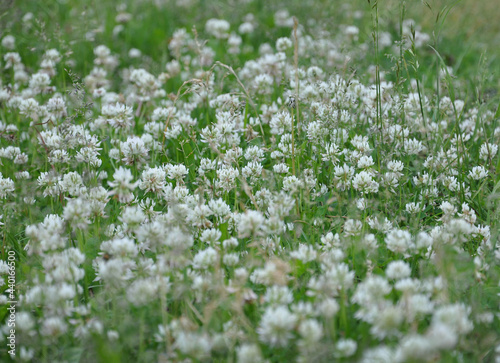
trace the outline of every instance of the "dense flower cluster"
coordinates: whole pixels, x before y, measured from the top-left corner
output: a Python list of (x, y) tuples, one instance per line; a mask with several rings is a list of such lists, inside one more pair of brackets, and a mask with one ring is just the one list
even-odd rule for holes
[[(168, 59), (158, 73), (137, 48), (120, 55), (105, 45), (95, 44), (93, 61), (81, 82), (72, 74), (75, 89), (68, 93), (61, 81), (69, 61), (58, 49), (47, 49), (36, 64), (24, 64), (13, 35), (3, 36), (0, 86), (1, 146), (0, 200), (6, 210), (1, 232), (10, 239), (6, 225), (19, 218), (28, 220), (19, 233), (19, 264), (27, 266), (18, 282), (19, 300), (17, 322), (20, 359), (69, 359), (57, 350), (42, 348), (49, 344), (67, 349), (92, 343), (102, 352), (125, 351), (139, 359), (163, 361), (213, 361), (212, 357), (238, 362), (295, 361), (302, 362), (327, 361), (394, 362), (463, 359), (475, 349), (471, 339), (480, 335), (483, 353), (500, 356), (494, 332), (499, 322), (498, 303), (479, 305), (472, 295), (498, 291), (500, 248), (497, 219), (485, 212), (485, 203), (497, 204), (500, 128), (497, 115), (485, 107), (454, 98), (449, 85), (438, 90), (419, 87), (418, 73), (402, 85), (369, 68), (365, 77), (331, 70), (354, 60), (372, 46), (355, 25), (340, 26), (335, 37), (326, 31), (310, 32), (295, 23), (287, 9), (274, 13), (274, 26), (289, 34), (261, 44), (254, 52), (245, 42), (259, 25), (251, 13), (238, 24), (231, 19), (208, 18), (200, 34), (181, 27), (171, 34)], [(431, 38), (408, 20), (402, 24), (403, 39), (393, 39), (390, 32), (379, 33), (378, 46), (395, 54), (424, 46)], [(122, 6), (116, 18), (119, 27), (134, 21)], [(228, 65), (219, 62), (221, 46), (236, 63)], [(239, 54), (247, 54), (242, 63), (236, 60)], [(0, 337), (9, 333), (5, 324)]]

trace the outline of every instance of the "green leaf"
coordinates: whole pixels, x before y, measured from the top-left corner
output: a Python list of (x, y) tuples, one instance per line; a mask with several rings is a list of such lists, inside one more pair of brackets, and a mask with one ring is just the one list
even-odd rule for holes
[(497, 110), (495, 114), (494, 118), (500, 118), (500, 101), (499, 104), (497, 108)]

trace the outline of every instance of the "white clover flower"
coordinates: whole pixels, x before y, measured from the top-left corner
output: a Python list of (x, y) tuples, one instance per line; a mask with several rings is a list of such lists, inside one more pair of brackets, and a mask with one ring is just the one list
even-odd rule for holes
[(136, 136), (131, 136), (124, 142), (120, 142), (120, 148), (121, 152), (124, 156), (122, 160), (125, 164), (130, 165), (140, 165), (144, 163), (149, 156), (149, 149), (146, 145), (143, 139)]
[(8, 146), (4, 148), (1, 148), (0, 151), (0, 157), (6, 158), (11, 160), (15, 158), (17, 155), (21, 154), (21, 149), (17, 147), (13, 146)]
[(71, 226), (73, 230), (80, 229), (85, 230), (91, 222), (90, 221), (90, 214), (91, 210), (89, 202), (81, 198), (74, 199), (70, 199), (67, 203), (63, 210), (63, 218), (68, 221)]
[(98, 66), (103, 66), (108, 69), (112, 70), (113, 69), (118, 65), (118, 58), (115, 56), (111, 55), (111, 52), (109, 48), (104, 45), (100, 45), (95, 48), (94, 49), (94, 53), (96, 57), (94, 60), (94, 64)]
[(55, 62), (53, 63), (57, 63), (60, 62), (61, 58), (62, 58), (60, 52), (56, 49), (53, 48), (48, 50), (44, 53), (43, 58), (45, 60), (49, 60)]
[(340, 237), (338, 233), (337, 232), (334, 236), (332, 232), (329, 232), (325, 235), (321, 236), (320, 240), (322, 244), (323, 244), (329, 247), (338, 246), (340, 243)]
[(51, 130), (41, 131), (38, 139), (40, 144), (44, 145), (50, 149), (61, 149), (65, 147), (65, 145), (63, 145), (63, 140), (61, 136), (55, 129)]
[(194, 257), (193, 260), (192, 264), (193, 268), (198, 269), (207, 269), (211, 267), (214, 267), (218, 258), (218, 254), (216, 250), (212, 247), (208, 247), (207, 249), (199, 251)]
[(250, 180), (252, 183), (258, 180), (262, 173), (263, 167), (259, 162), (251, 161), (242, 169), (242, 176), (246, 178), (250, 178)]
[(111, 341), (116, 341), (118, 340), (120, 336), (118, 332), (114, 330), (108, 330), (107, 335), (106, 333), (107, 338)]
[(408, 296), (407, 307), (407, 320), (411, 321), (418, 315), (423, 315), (432, 313), (434, 309), (434, 302), (430, 300), (430, 297), (426, 294), (412, 294)]
[(228, 166), (230, 167), (224, 167), (217, 170), (217, 176), (216, 187), (222, 189), (227, 192), (235, 188), (236, 186), (236, 180), (239, 175), (238, 169)]
[(140, 207), (136, 206), (129, 206), (124, 209), (122, 213), (118, 218), (118, 220), (127, 225), (128, 228), (133, 229), (135, 228), (143, 222), (146, 217), (146, 216)]
[(12, 194), (15, 190), (15, 185), (12, 179), (10, 178), (3, 178), (1, 172), (0, 175), (0, 198), (6, 198), (8, 195)]
[(264, 361), (260, 348), (257, 344), (243, 344), (237, 348), (237, 363), (263, 363)]
[(472, 170), (468, 173), (469, 177), (475, 180), (480, 180), (486, 178), (488, 175), (488, 170), (487, 170), (482, 166), (476, 166), (472, 168)]
[(392, 363), (396, 362), (393, 350), (385, 345), (382, 345), (377, 347), (364, 350), (362, 358), (360, 363)]
[(319, 143), (327, 134), (328, 136), (328, 130), (321, 121), (313, 121), (308, 124), (307, 129), (307, 135), (308, 139), (312, 142), (317, 142)]
[(323, 78), (324, 72), (320, 67), (316, 66), (312, 66), (307, 69), (307, 77), (313, 80), (318, 80)]
[(357, 344), (354, 340), (350, 339), (339, 339), (335, 345), (335, 351), (334, 353), (335, 357), (339, 358), (343, 358), (353, 356), (357, 349)]
[(433, 349), (452, 349), (457, 344), (458, 340), (458, 335), (456, 331), (447, 324), (439, 323), (433, 323), (429, 329), (426, 334), (427, 339), (431, 342)]
[(429, 247), (432, 246), (433, 242), (433, 240), (431, 236), (425, 232), (422, 231), (418, 233), (416, 239), (416, 248), (419, 249), (424, 249)]
[(347, 236), (352, 236), (360, 234), (362, 230), (363, 224), (360, 220), (348, 219), (344, 224), (344, 234)]
[(270, 287), (266, 290), (266, 294), (264, 296), (264, 301), (272, 305), (287, 305), (293, 303), (293, 295), (289, 288), (285, 286), (275, 286)]
[(366, 156), (364, 155), (358, 160), (357, 167), (363, 169), (367, 169), (373, 166), (374, 164), (373, 158), (370, 156)]
[(28, 332), (32, 330), (35, 326), (35, 321), (30, 313), (25, 311), (21, 311), (16, 313), (16, 327), (18, 327), (21, 331)]
[(151, 98), (156, 96), (161, 84), (155, 77), (144, 69), (134, 69), (130, 74), (129, 80), (135, 85), (138, 93), (138, 100), (143, 101), (149, 101)]
[(266, 234), (265, 219), (264, 215), (261, 212), (253, 210), (247, 210), (245, 213), (241, 214), (238, 225), (238, 238), (245, 238), (251, 236), (263, 236)]
[(133, 176), (130, 170), (120, 166), (113, 174), (114, 182), (107, 182), (113, 189), (109, 194), (110, 196), (117, 195), (119, 202), (123, 203), (127, 203), (131, 202), (134, 198), (133, 191), (137, 186), (139, 182), (132, 183)]
[(162, 192), (166, 184), (166, 174), (165, 170), (161, 167), (156, 167), (154, 168), (148, 168), (142, 172), (141, 179), (138, 184), (139, 188), (147, 192), (158, 193)]
[(140, 58), (142, 54), (142, 53), (139, 49), (135, 48), (131, 48), (128, 53), (128, 56), (131, 58)]
[(326, 318), (332, 318), (340, 309), (340, 307), (336, 300), (332, 298), (325, 298), (325, 299), (321, 301), (318, 305), (319, 312)]
[(104, 45), (100, 45), (95, 48), (94, 47), (94, 52), (95, 56), (100, 58), (104, 58), (110, 55), (111, 53), (110, 49)]
[(141, 278), (134, 281), (127, 289), (127, 299), (135, 306), (142, 306), (147, 304), (154, 300), (160, 290), (163, 293), (168, 292), (170, 285), (168, 276), (164, 278)]
[(282, 152), (282, 156), (291, 156), (292, 152), (292, 136), (290, 133), (286, 133), (281, 136), (281, 138), (278, 147)]
[(362, 171), (355, 175), (352, 181), (353, 188), (361, 192), (361, 194), (373, 193), (377, 193), (379, 189), (379, 184), (373, 178), (371, 173), (366, 171)]
[(6, 261), (0, 261), (0, 275), (7, 274), (9, 271), (9, 266)]
[(177, 249), (185, 249), (190, 247), (194, 244), (194, 239), (192, 235), (183, 230), (178, 227), (175, 227), (168, 230), (165, 237), (160, 241), (165, 245)]
[(68, 327), (67, 325), (62, 318), (58, 317), (49, 317), (44, 320), (42, 324), (41, 330), (41, 334), (44, 336), (49, 337), (56, 337), (66, 333)]
[(59, 119), (66, 116), (67, 115), (67, 111), (66, 104), (63, 98), (59, 96), (54, 96), (48, 101), (46, 106), (51, 115), (57, 119)]
[[(0, 88), (0, 101), (3, 103), (7, 103), (9, 100), (11, 96), (11, 91), (8, 89), (4, 87), (5, 88)], [(2, 122), (2, 129), (4, 128), (4, 124)], [(16, 129), (18, 128), (14, 125), (10, 126), (13, 127), (15, 127)]]
[(26, 236), (30, 238), (30, 242), (32, 241), (35, 243), (29, 243), (27, 246), (29, 254), (33, 252), (37, 253), (49, 250), (53, 250), (67, 246), (66, 245), (67, 239), (64, 235), (64, 219), (57, 215), (51, 214), (45, 217), (43, 222), (37, 225), (30, 225), (26, 227)]
[(221, 19), (210, 19), (205, 23), (205, 28), (206, 32), (212, 35), (217, 38), (227, 38), (228, 36), (228, 32), (230, 28), (230, 25), (228, 21)]
[[(224, 156), (224, 160), (226, 164), (237, 163), (238, 163), (239, 158), (242, 156), (243, 152), (242, 148), (238, 146), (239, 147), (234, 147), (227, 151)], [(230, 133), (228, 133), (228, 135), (233, 135)]]
[(208, 203), (209, 208), (211, 209), (214, 215), (220, 218), (224, 218), (225, 217), (231, 213), (231, 210), (229, 206), (222, 198), (220, 198), (216, 200), (214, 199), (210, 200)]
[(369, 145), (368, 140), (368, 136), (365, 136), (355, 135), (351, 141), (352, 145), (359, 151), (363, 153), (367, 154), (372, 151), (372, 150)]
[(269, 123), (269, 124), (271, 128), (271, 134), (280, 135), (281, 135), (286, 131), (290, 131), (291, 129), (292, 121), (292, 117), (288, 111), (284, 110), (273, 115)]
[(15, 37), (11, 35), (5, 35), (2, 39), (1, 44), (3, 47), (9, 50), (13, 50), (15, 47)]
[(468, 204), (464, 202), (462, 205), (462, 213), (459, 213), (459, 216), (472, 225), (474, 225), (476, 221), (477, 218), (476, 213)]
[(493, 159), (496, 155), (498, 151), (498, 145), (490, 143), (484, 143), (483, 145), (482, 143), (480, 150), (480, 155), (479, 153), (480, 158), (486, 161), (489, 159)]
[(228, 250), (238, 246), (239, 244), (238, 239), (234, 237), (230, 237), (232, 238), (227, 239), (222, 242), (222, 244), (225, 250)]
[(31, 76), (29, 83), (29, 87), (36, 93), (40, 93), (44, 91), (50, 84), (50, 78), (48, 74), (44, 73), (36, 73)]
[(123, 257), (129, 256), (130, 257), (136, 257), (139, 251), (137, 246), (133, 240), (129, 238), (125, 237), (123, 238), (118, 238), (108, 241), (101, 243), (100, 249), (104, 252), (108, 253), (109, 255)]
[(346, 290), (352, 287), (354, 282), (354, 272), (350, 270), (348, 266), (344, 263), (340, 263), (333, 266), (325, 272), (325, 276), (328, 281), (330, 281), (330, 284), (334, 287), (339, 291), (343, 289)]
[(339, 148), (337, 144), (333, 143), (327, 143), (325, 146), (325, 152), (321, 154), (322, 156), (322, 160), (325, 161), (329, 161), (334, 164), (338, 162), (339, 150)]
[(238, 264), (239, 260), (239, 254), (237, 253), (228, 253), (230, 254), (225, 254), (223, 257), (223, 264), (227, 266), (235, 266)]
[(272, 88), (271, 88), (274, 82), (273, 78), (270, 75), (266, 74), (260, 74), (255, 77), (253, 81), (253, 87), (258, 94), (267, 94), (271, 92)]
[(167, 63), (165, 67), (170, 76), (173, 77), (177, 76), (181, 71), (181, 65), (179, 61), (175, 59), (174, 59)]
[(416, 279), (408, 278), (404, 278), (397, 281), (396, 282), (394, 286), (395, 289), (402, 292), (406, 295), (409, 295), (414, 294), (418, 292), (420, 288), (420, 280)]
[[(346, 290), (352, 287), (354, 280), (354, 272), (349, 270), (348, 266), (343, 263), (339, 263), (331, 262), (324, 258), (325, 266), (325, 273), (316, 277), (311, 278), (308, 284), (308, 295), (313, 296), (317, 295), (322, 296), (337, 296), (341, 290)], [(334, 260), (340, 256), (330, 256), (329, 259)], [(326, 268), (326, 266), (331, 265), (331, 267)]]
[(264, 268), (256, 269), (253, 272), (250, 276), (250, 281), (256, 284), (271, 285), (275, 279), (283, 274), (283, 271), (279, 271), (281, 266), (274, 262), (269, 262), (269, 261), (265, 264)]
[(207, 229), (203, 231), (200, 237), (200, 240), (208, 244), (219, 244), (219, 242), (218, 242), (222, 235), (222, 231), (221, 233), (218, 229), (210, 228), (212, 229)]
[(255, 145), (248, 147), (245, 151), (244, 155), (245, 159), (249, 161), (260, 162), (264, 160), (264, 152), (261, 147), (257, 146), (258, 145)]
[(386, 269), (386, 276), (390, 279), (395, 279), (397, 280), (409, 277), (411, 273), (411, 269), (409, 265), (405, 262), (400, 260), (395, 260), (397, 261), (391, 261), (388, 265)]
[(458, 304), (445, 305), (436, 309), (433, 315), (432, 321), (432, 325), (440, 323), (440, 324), (444, 324), (454, 331), (459, 334), (465, 334), (471, 331), (474, 327), (472, 322), (467, 318), (470, 314), (471, 309), (462, 303), (456, 303)]
[(293, 193), (297, 191), (299, 188), (303, 187), (303, 182), (295, 176), (293, 174), (292, 176), (288, 176), (283, 179), (283, 190)]
[(285, 52), (293, 46), (293, 44), (290, 38), (286, 37), (280, 37), (282, 38), (278, 38), (276, 42), (276, 48), (278, 52)]
[(294, 22), (293, 21), (293, 17), (291, 17), (287, 9), (281, 9), (283, 10), (278, 10), (274, 15), (274, 22), (276, 26), (281, 27), (293, 27)]
[(15, 52), (7, 52), (4, 56), (3, 58), (6, 64), (5, 65), (5, 69), (7, 69), (21, 64), (21, 58), (19, 54)]
[(312, 261), (314, 261), (317, 257), (317, 252), (312, 245), (300, 244), (299, 245), (299, 249), (294, 251), (290, 252), (290, 257), (296, 259), (297, 259), (305, 263)]
[(206, 205), (196, 205), (193, 210), (189, 210), (186, 220), (187, 222), (192, 224), (194, 227), (201, 228), (207, 228), (212, 226), (212, 222), (206, 218), (213, 214), (212, 210)]
[(281, 306), (277, 307), (268, 307), (262, 317), (257, 331), (260, 340), (272, 347), (285, 347), (293, 336), (292, 330), (294, 329), (298, 318), (288, 310), (288, 308)]
[[(25, 70), (24, 65), (21, 63), (17, 64), (14, 64), (13, 69), (14, 67), (14, 81), (18, 82), (21, 84), (25, 84), (27, 83), (29, 79), (29, 75)], [(8, 103), (11, 107), (15, 107), (15, 105), (19, 103), (21, 97), (17, 96), (15, 96), (10, 99)], [(33, 93), (31, 89), (27, 88), (25, 91), (26, 96), (30, 96), (35, 94)]]
[(443, 212), (443, 216), (441, 218), (442, 221), (445, 222), (449, 221), (457, 212), (457, 208), (449, 202), (447, 201), (443, 201), (439, 207)]
[(127, 129), (132, 126), (134, 121), (133, 114), (133, 109), (126, 105), (119, 103), (113, 104), (106, 104), (102, 106), (101, 113), (112, 127), (117, 128)]
[(368, 205), (368, 204), (365, 198), (360, 198), (356, 200), (356, 207), (360, 210), (362, 211), (366, 209)]
[(414, 138), (412, 139), (405, 139), (404, 142), (404, 150), (407, 154), (411, 155), (415, 155), (419, 153), (425, 149), (421, 141), (418, 140)]
[(384, 296), (388, 294), (392, 290), (391, 287), (385, 278), (377, 275), (372, 275), (374, 276), (370, 276), (360, 283), (358, 284), (355, 292), (352, 298), (352, 301), (359, 304), (363, 306), (369, 306), (375, 302), (379, 301), (384, 299)]
[(40, 106), (38, 102), (33, 98), (27, 98), (29, 99), (22, 100), (19, 106), (19, 110), (20, 114), (30, 118), (33, 119), (37, 119), (40, 111)]
[(108, 286), (115, 287), (120, 287), (125, 285), (125, 282), (133, 278), (134, 274), (133, 274), (132, 270), (136, 268), (135, 262), (128, 260), (123, 259), (118, 257), (119, 258), (112, 258), (106, 261), (106, 260), (101, 259), (94, 263), (94, 268), (96, 272), (96, 281), (103, 280)]
[(395, 173), (400, 173), (402, 172), (404, 168), (404, 164), (400, 161), (395, 161), (393, 160), (388, 162), (387, 166), (389, 170)]
[(273, 164), (273, 169), (275, 173), (281, 174), (285, 174), (289, 172), (289, 166), (283, 163), (279, 163), (274, 165)]
[(454, 176), (445, 176), (442, 180), (444, 186), (450, 190), (455, 192), (459, 190), (459, 184), (457, 178)]
[(349, 189), (351, 185), (351, 181), (354, 174), (354, 168), (349, 166), (346, 164), (342, 165), (344, 166), (335, 166), (334, 171), (334, 182), (337, 188), (342, 191), (343, 190)]
[(199, 361), (205, 360), (209, 355), (212, 348), (212, 343), (208, 336), (204, 335), (181, 331), (182, 332), (176, 333), (174, 347), (179, 350), (184, 354), (192, 355), (194, 357)]
[(415, 246), (412, 240), (412, 236), (408, 231), (404, 230), (394, 229), (387, 234), (385, 240), (387, 248), (393, 252), (398, 253), (407, 254), (409, 250), (412, 250)]
[(405, 205), (405, 209), (407, 213), (413, 214), (417, 213), (424, 209), (425, 208), (421, 207), (419, 202), (415, 203), (414, 202), (410, 202)]
[(249, 22), (245, 22), (239, 25), (238, 32), (241, 34), (248, 34), (253, 33), (255, 28), (253, 24)]
[(55, 301), (72, 300), (76, 295), (75, 287), (76, 286), (65, 283), (63, 283), (58, 286), (57, 287), (57, 292), (53, 294), (47, 299)]
[(400, 362), (406, 361), (412, 359), (412, 360), (425, 361), (429, 360), (431, 356), (435, 353), (433, 346), (432, 341), (426, 337), (419, 335), (414, 334), (410, 334), (403, 337), (403, 338), (400, 342), (395, 354), (395, 361)]
[(322, 338), (323, 334), (323, 328), (321, 324), (317, 320), (313, 319), (308, 319), (302, 321), (299, 326), (298, 331), (302, 338), (309, 344), (317, 342)]
[(62, 180), (59, 181), (60, 189), (62, 192), (66, 192), (72, 196), (78, 196), (82, 194), (86, 189), (83, 183), (81, 176), (76, 172), (69, 172), (63, 176)]

